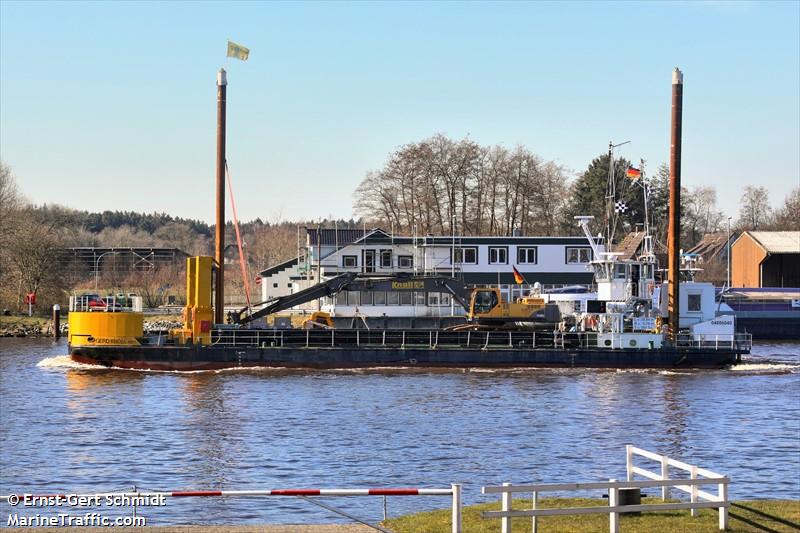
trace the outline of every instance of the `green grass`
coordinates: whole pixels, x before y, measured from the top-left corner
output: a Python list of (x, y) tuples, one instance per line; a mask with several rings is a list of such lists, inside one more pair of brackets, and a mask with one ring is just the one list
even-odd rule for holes
[[(800, 532), (800, 500), (759, 500), (734, 502), (729, 509), (729, 532)], [(701, 510), (698, 517), (691, 517), (688, 509), (679, 511), (647, 512), (639, 516), (621, 516), (620, 531), (626, 533), (711, 532), (718, 530), (718, 513), (714, 510)], [(403, 516), (385, 521), (382, 525), (398, 533), (451, 533), (450, 509)], [(591, 515), (541, 517), (537, 519), (539, 532), (578, 533), (608, 532), (609, 523), (608, 514)], [(495, 533), (500, 530), (500, 518), (485, 519), (481, 517), (481, 511), (500, 510), (499, 502), (471, 506), (463, 508), (463, 532), (468, 533)], [(541, 499), (536, 507), (543, 508), (605, 506), (608, 500), (588, 499)], [(512, 531), (516, 533), (531, 532), (531, 518), (513, 518)], [(531, 509), (530, 500), (515, 500), (513, 506), (514, 510)], [(642, 503), (658, 503), (661, 499), (649, 498)]]

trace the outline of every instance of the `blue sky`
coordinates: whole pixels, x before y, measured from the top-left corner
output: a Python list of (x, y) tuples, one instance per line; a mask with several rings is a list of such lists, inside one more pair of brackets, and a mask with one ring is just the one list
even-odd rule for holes
[[(315, 219), (326, 216), (351, 217), (353, 191), (367, 171), (380, 168), (394, 148), (441, 132), (458, 139), (468, 135), (481, 144), (524, 145), (544, 158), (557, 161), (578, 174), (610, 141), (632, 140), (619, 154), (632, 160), (645, 159), (651, 169), (668, 160), (671, 70), (678, 65), (685, 73), (683, 184), (716, 186), (721, 209), (735, 216), (742, 188), (748, 184), (766, 185), (775, 205), (800, 181), (800, 2), (327, 3), (120, 3), (14, 2), (0, 1), (0, 157), (13, 168), (24, 194), (35, 203), (58, 203), (86, 210), (115, 209), (162, 212), (212, 221), (215, 144), (216, 69), (228, 68), (228, 155), (241, 220)], [(248, 63), (225, 59), (227, 38), (252, 49)]]

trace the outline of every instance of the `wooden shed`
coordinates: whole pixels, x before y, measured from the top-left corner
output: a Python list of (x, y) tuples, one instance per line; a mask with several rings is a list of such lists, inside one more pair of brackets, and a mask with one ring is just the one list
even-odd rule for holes
[(800, 287), (800, 231), (745, 231), (732, 243), (731, 256), (731, 287)]

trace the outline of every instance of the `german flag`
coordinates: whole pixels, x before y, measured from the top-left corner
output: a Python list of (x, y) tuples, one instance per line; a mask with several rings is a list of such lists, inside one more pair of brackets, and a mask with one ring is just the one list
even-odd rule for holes
[(641, 172), (640, 170), (633, 167), (629, 167), (626, 172), (627, 177), (635, 180), (640, 178), (641, 176)]
[(524, 283), (524, 279), (520, 272), (518, 271), (514, 265), (512, 265), (513, 271), (514, 281), (515, 279), (516, 284), (520, 284), (520, 285)]

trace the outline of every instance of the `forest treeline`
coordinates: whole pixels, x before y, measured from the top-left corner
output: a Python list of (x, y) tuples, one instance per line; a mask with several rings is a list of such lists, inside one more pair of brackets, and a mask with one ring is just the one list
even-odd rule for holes
[[(511, 235), (515, 232), (543, 236), (580, 234), (574, 215), (594, 215), (593, 232), (603, 229), (608, 213), (606, 199), (609, 171), (609, 154), (599, 154), (578, 174), (523, 147), (483, 146), (470, 139), (453, 140), (441, 134), (405, 145), (391, 152), (382, 168), (368, 172), (353, 193), (354, 220), (263, 221), (259, 218), (240, 224), (250, 274), (297, 255), (298, 241), (305, 242), (302, 226), (351, 228), (380, 227), (401, 234)], [(56, 205), (33, 205), (23, 198), (10, 166), (0, 163), (0, 307), (20, 308), (23, 293), (32, 291), (46, 296), (49, 302), (63, 301), (69, 289), (58, 271), (58, 251), (70, 247), (176, 247), (192, 255), (212, 255), (214, 226), (201, 221), (174, 217), (168, 214), (121, 211), (87, 212)], [(615, 240), (645, 223), (643, 187), (649, 188), (648, 215), (657, 244), (666, 242), (669, 171), (665, 164), (642, 169), (647, 179), (632, 180), (625, 175), (631, 162), (619, 157), (614, 163), (614, 194), (627, 208), (616, 217)], [(777, 208), (771, 207), (766, 187), (753, 185), (742, 190), (738, 216), (731, 221), (732, 230), (800, 230), (800, 186), (791, 191)], [(682, 246), (687, 250), (706, 234), (727, 230), (728, 220), (717, 204), (716, 189), (709, 185), (682, 190)], [(225, 279), (241, 288), (239, 269)], [(140, 284), (162, 282), (155, 278), (128, 280)], [(236, 242), (230, 223), (226, 228), (227, 242)], [(171, 282), (180, 289), (182, 279)]]

